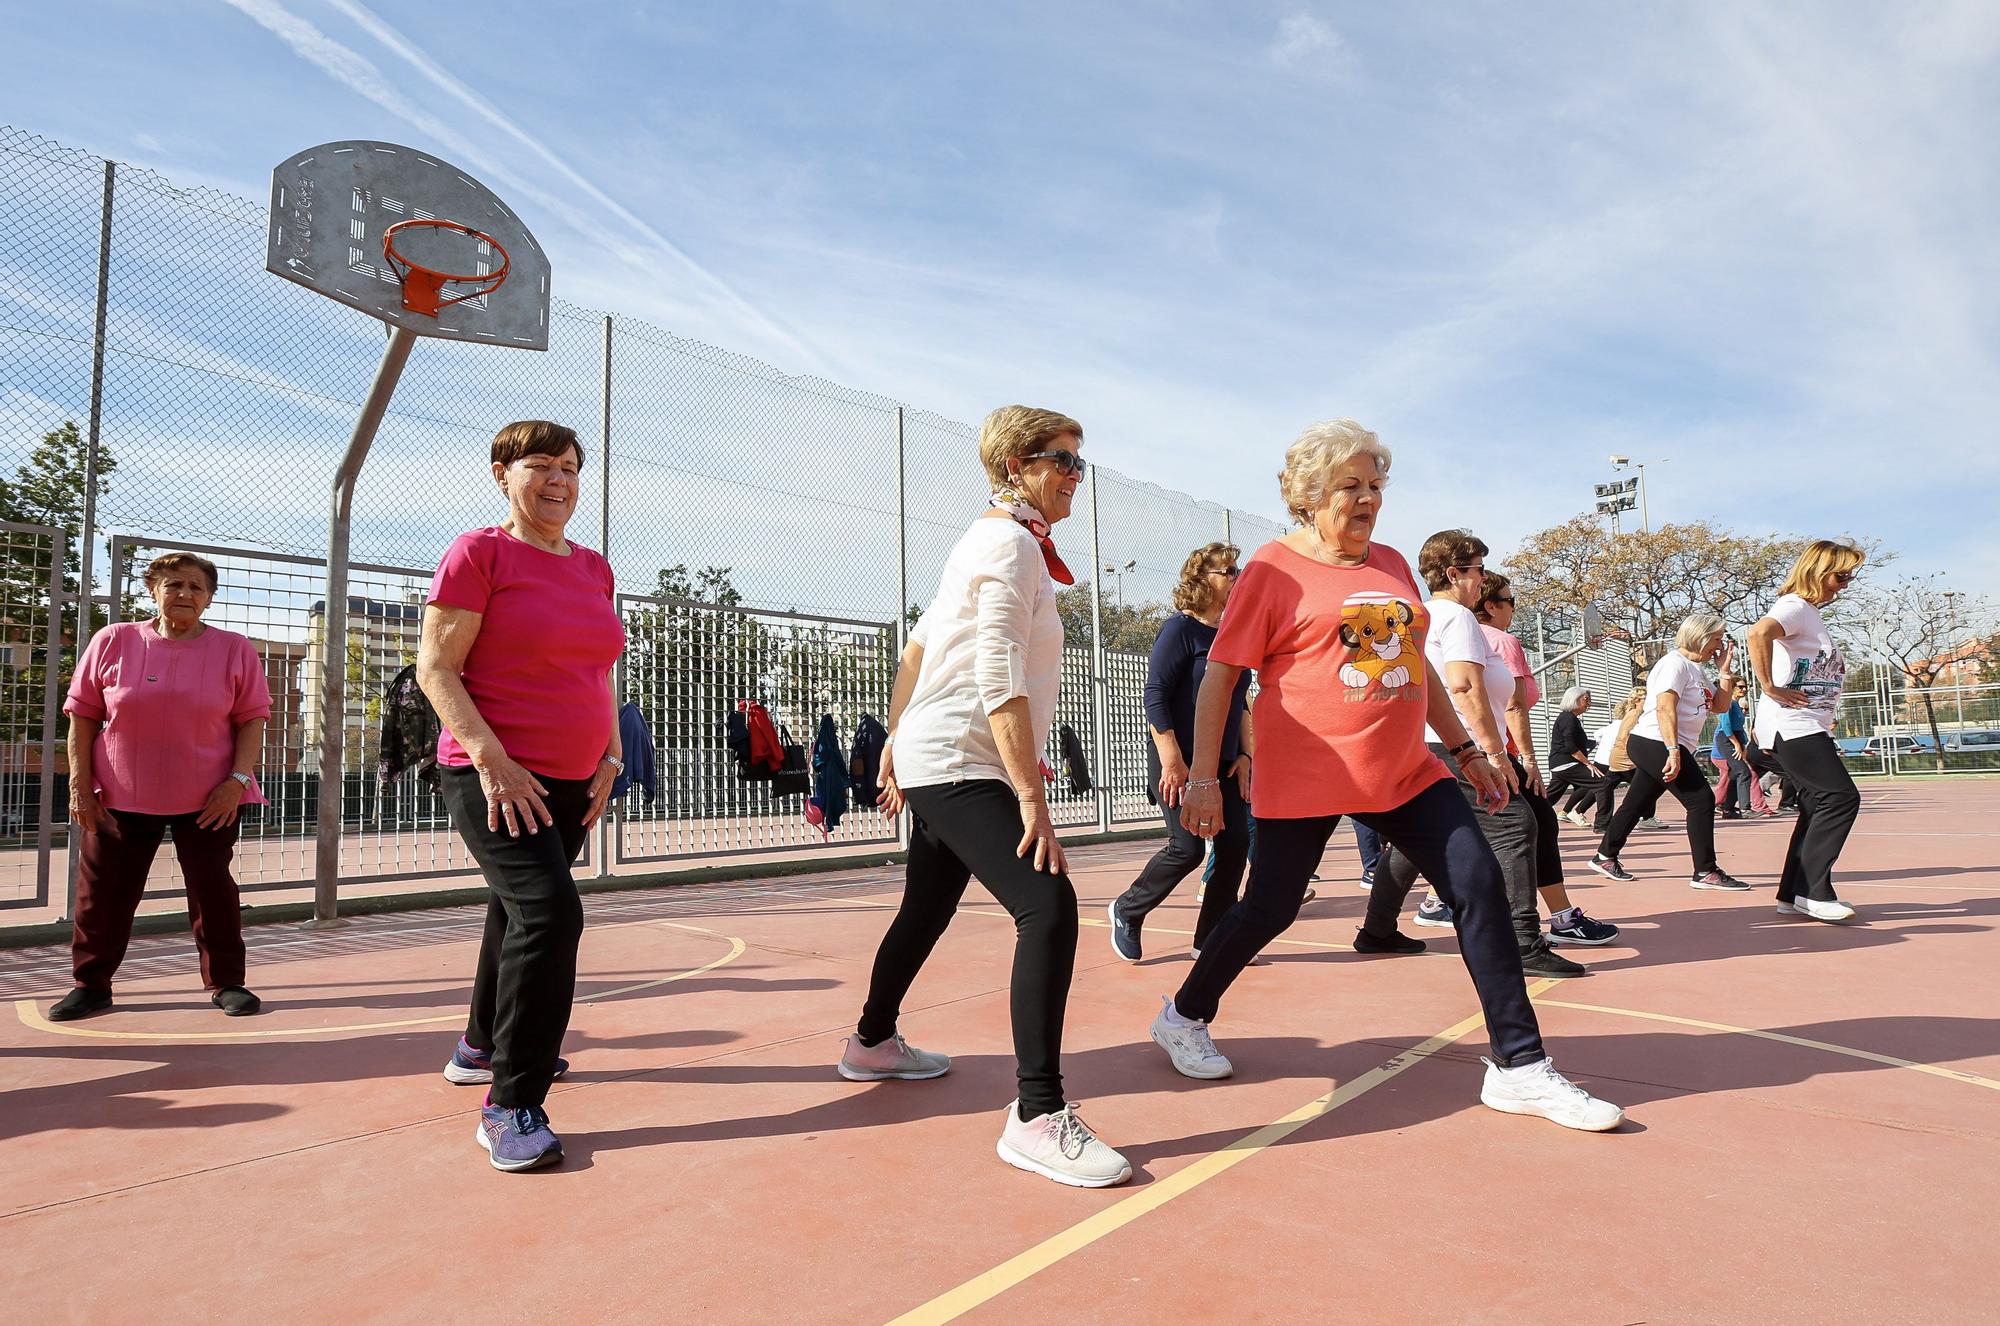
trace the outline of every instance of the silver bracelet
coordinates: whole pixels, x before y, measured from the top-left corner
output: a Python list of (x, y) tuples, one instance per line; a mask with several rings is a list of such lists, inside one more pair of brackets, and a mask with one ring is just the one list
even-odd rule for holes
[(1220, 787), (1220, 778), (1209, 778), (1207, 779), (1191, 779), (1185, 786), (1191, 789), (1210, 787)]

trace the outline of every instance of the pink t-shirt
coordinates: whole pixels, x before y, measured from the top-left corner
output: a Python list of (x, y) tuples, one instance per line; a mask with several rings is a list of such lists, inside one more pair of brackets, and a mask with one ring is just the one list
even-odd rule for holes
[[(101, 804), (110, 809), (156, 815), (179, 815), (202, 810), (208, 795), (232, 774), (237, 726), (270, 715), (271, 701), (262, 660), (248, 637), (209, 625), (196, 638), (177, 640), (162, 637), (152, 621), (115, 623), (94, 634), (78, 663), (65, 706), (66, 713), (104, 723), (93, 745), (91, 772)], [(266, 801), (254, 780), (243, 796), (243, 804), (262, 804)]]
[[(1541, 693), (1538, 683), (1527, 660), (1524, 648), (1517, 638), (1493, 625), (1482, 623), (1480, 629), (1494, 649), (1501, 657), (1510, 675), (1527, 683), (1523, 698), (1531, 709), (1539, 700)], [(1505, 716), (1503, 712), (1496, 715), (1506, 736), (1506, 748), (1510, 754), (1519, 755), (1519, 751), (1511, 733), (1506, 730)]]
[(1253, 813), (1259, 818), (1306, 818), (1394, 809), (1452, 773), (1425, 747), (1426, 679), (1423, 649), (1430, 618), (1404, 558), (1386, 545), (1372, 545), (1362, 566), (1332, 566), (1275, 540), (1262, 545), (1246, 562), (1209, 653), (1209, 662), (1256, 670), (1260, 691), (1252, 710), (1257, 758), (1252, 787)]
[[(607, 677), (625, 645), (625, 631), (615, 606), (613, 570), (600, 554), (572, 542), (567, 556), (539, 550), (493, 526), (459, 535), (445, 554), (429, 589), (429, 603), (481, 613), (483, 621), (460, 674), (472, 701), (511, 759), (536, 773), (555, 778), (582, 779), (593, 775), (608, 747), (613, 720)], [(440, 764), (464, 767), (472, 760), (447, 729), (437, 745)]]

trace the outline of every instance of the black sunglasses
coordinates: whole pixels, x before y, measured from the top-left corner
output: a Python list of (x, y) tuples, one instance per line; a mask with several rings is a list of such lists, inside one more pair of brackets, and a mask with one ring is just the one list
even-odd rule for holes
[(1515, 604), (1515, 599), (1511, 595), (1506, 597), (1495, 597), (1488, 602), (1497, 605), (1504, 605), (1511, 606)]
[(1039, 459), (1051, 459), (1061, 471), (1068, 475), (1082, 476), (1086, 472), (1087, 462), (1075, 452), (1066, 449), (1040, 452), (1021, 457), (1024, 462)]
[(1241, 567), (1234, 565), (1220, 568), (1210, 568), (1207, 574), (1220, 574), (1232, 579), (1239, 577), (1241, 573)]

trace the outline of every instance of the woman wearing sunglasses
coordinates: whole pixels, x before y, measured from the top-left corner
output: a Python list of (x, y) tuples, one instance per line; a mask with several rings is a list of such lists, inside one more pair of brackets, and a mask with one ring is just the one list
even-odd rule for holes
[(1777, 911), (1837, 922), (1853, 918), (1854, 909), (1834, 895), (1831, 871), (1859, 812), (1860, 796), (1832, 738), (1847, 664), (1820, 611), (1852, 583), (1867, 554), (1845, 541), (1817, 540), (1799, 556), (1771, 609), (1748, 632), (1748, 653), (1762, 693), (1755, 724), (1759, 739), (1782, 770), (1787, 787), (1796, 787), (1799, 815), (1788, 845), (1777, 896)]
[[(1179, 809), (1192, 757), (1196, 699), (1212, 646), (1239, 572), (1237, 547), (1216, 541), (1194, 551), (1186, 559), (1172, 597), (1176, 612), (1162, 624), (1149, 658), (1143, 701), (1153, 745), (1148, 765), (1170, 836), (1124, 893), (1109, 904), (1111, 943), (1118, 956), (1134, 963), (1142, 958), (1141, 930), (1146, 918), (1204, 860), (1204, 838), (1182, 823)], [(1249, 855), (1251, 835), (1249, 805), (1253, 741), (1246, 705), (1252, 676), (1244, 671), (1232, 692), (1222, 738), (1221, 818), (1216, 828), (1213, 872), (1206, 883), (1192, 941), (1195, 950), (1234, 903)]]
[(1050, 540), (1050, 527), (1068, 516), (1084, 470), (1079, 423), (1053, 411), (1010, 405), (991, 413), (982, 424), (978, 449), (993, 491), (988, 510), (974, 522), (947, 558), (935, 599), (911, 633), (895, 678), (880, 776), (883, 810), (894, 816), (907, 804), (913, 817), (903, 900), (876, 954), (867, 1000), (837, 1069), (848, 1080), (930, 1079), (949, 1071), (949, 1057), (910, 1046), (898, 1028), (902, 1000), (951, 921), (970, 878), (976, 875), (1016, 922), (1010, 1005), (1020, 1094), (1007, 1108), (996, 1151), (1006, 1163), (1071, 1186), (1106, 1187), (1126, 1181), (1132, 1169), (1120, 1154), (1096, 1138), (1065, 1097), (1059, 1062), (1064, 1018), (1079, 929), (1077, 898), (1049, 812), (1039, 762), (1054, 718), (1064, 642), (1055, 586), (1075, 582)]

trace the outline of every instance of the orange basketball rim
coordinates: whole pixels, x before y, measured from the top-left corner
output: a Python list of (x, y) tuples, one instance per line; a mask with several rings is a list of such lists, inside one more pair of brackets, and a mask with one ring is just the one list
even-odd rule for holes
[[(435, 317), (441, 308), (473, 299), (498, 289), (507, 279), (511, 263), (505, 247), (491, 235), (456, 221), (438, 218), (417, 218), (395, 223), (384, 230), (382, 239), (383, 255), (403, 279), (403, 306), (410, 311)], [(415, 262), (395, 251), (396, 235), (404, 230), (417, 227), (447, 230), (460, 233), (489, 245), (499, 256), (498, 266), (489, 272), (465, 274), (447, 273)], [(443, 287), (448, 284), (477, 286), (451, 298), (443, 298)]]

